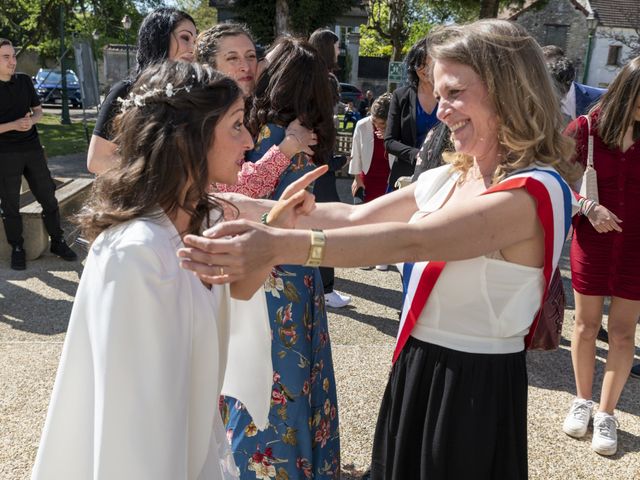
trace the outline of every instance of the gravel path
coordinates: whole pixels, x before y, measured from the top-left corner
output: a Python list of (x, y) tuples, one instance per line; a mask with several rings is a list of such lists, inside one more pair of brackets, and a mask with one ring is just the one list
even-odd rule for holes
[[(81, 263), (66, 263), (46, 253), (42, 258), (29, 263), (27, 271), (17, 272), (0, 265), (0, 480), (27, 480), (34, 459), (73, 300), (82, 267)], [(337, 382), (341, 423), (343, 479), (358, 478), (368, 464), (374, 427), (380, 400), (388, 374), (394, 338), (398, 324), (398, 307), (400, 303), (400, 281), (397, 271), (337, 269), (336, 289), (353, 296), (352, 305), (342, 310), (330, 310), (329, 317)], [(624, 389), (617, 413), (620, 422), (618, 454), (608, 458), (599, 456), (590, 450), (591, 428), (584, 440), (570, 439), (559, 429), (574, 394), (568, 338), (572, 327), (573, 301), (569, 297), (561, 348), (551, 353), (534, 352), (528, 355), (529, 383), (529, 470), (531, 479), (542, 480), (607, 479), (640, 480), (640, 380), (631, 378)], [(601, 380), (607, 351), (607, 344), (597, 342), (597, 378)], [(342, 188), (348, 188), (348, 180), (338, 180)], [(565, 287), (569, 286), (565, 260)], [(635, 345), (640, 345), (640, 336), (637, 332)], [(636, 349), (636, 360), (640, 361), (640, 350)]]

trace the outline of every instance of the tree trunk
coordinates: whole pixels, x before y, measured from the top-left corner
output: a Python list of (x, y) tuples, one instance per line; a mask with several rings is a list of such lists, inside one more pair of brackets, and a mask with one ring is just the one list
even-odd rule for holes
[(289, 8), (287, 0), (276, 0), (275, 31), (275, 35), (276, 39), (279, 35), (285, 34), (290, 32), (290, 27)]
[(481, 0), (479, 18), (497, 18), (498, 13), (499, 9), (499, 0)]

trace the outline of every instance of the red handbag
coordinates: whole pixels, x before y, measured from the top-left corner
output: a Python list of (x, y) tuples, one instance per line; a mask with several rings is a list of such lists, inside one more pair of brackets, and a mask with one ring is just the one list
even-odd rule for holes
[(549, 285), (547, 296), (541, 308), (537, 325), (530, 343), (527, 350), (554, 350), (558, 348), (560, 340), (564, 317), (565, 301), (565, 294), (559, 268), (556, 268)]

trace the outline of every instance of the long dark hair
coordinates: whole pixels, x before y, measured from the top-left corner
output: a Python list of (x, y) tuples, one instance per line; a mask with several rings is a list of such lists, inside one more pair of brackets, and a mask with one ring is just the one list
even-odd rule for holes
[(640, 55), (628, 62), (617, 75), (607, 90), (589, 113), (600, 110), (598, 118), (598, 133), (603, 142), (611, 149), (622, 148), (624, 136), (629, 127), (633, 126), (632, 137), (634, 142), (640, 139), (640, 122), (634, 121), (634, 113), (636, 109), (636, 102), (640, 94)]
[(407, 74), (409, 83), (414, 89), (418, 89), (419, 78), (417, 70), (424, 66), (427, 61), (428, 55), (427, 51), (428, 45), (427, 36), (414, 44), (408, 52), (405, 58), (405, 62), (407, 70)]
[(332, 73), (339, 69), (335, 57), (335, 49), (334, 47), (335, 43), (339, 41), (339, 37), (333, 32), (327, 29), (318, 29), (313, 32), (309, 38), (309, 42), (317, 51), (320, 58), (324, 61), (327, 68)]
[[(214, 129), (220, 119), (242, 94), (236, 82), (207, 66), (194, 63), (168, 61), (146, 69), (131, 90), (128, 100), (135, 99), (137, 103), (125, 106), (122, 113), (115, 120), (115, 142), (118, 146), (119, 162), (95, 180), (91, 197), (77, 217), (84, 237), (91, 241), (105, 229), (142, 216), (153, 215), (159, 206), (171, 217), (179, 208), (189, 212), (191, 219), (187, 233), (199, 233), (212, 210), (222, 211), (221, 204), (207, 194), (210, 176), (208, 168), (207, 153), (213, 140)], [(144, 95), (156, 88), (158, 92)], [(166, 91), (170, 83), (173, 91)], [(184, 199), (180, 198), (187, 187)]]
[(333, 103), (331, 90), (327, 80), (328, 72), (323, 62), (319, 60), (316, 50), (306, 41), (289, 37), (285, 37), (276, 44), (268, 55), (269, 64), (258, 80), (248, 116), (248, 129), (255, 137), (262, 126), (269, 122), (285, 126), (298, 117), (304, 126), (315, 131), (319, 143), (314, 147), (316, 163), (332, 151), (335, 138), (335, 128), (333, 122)]
[(195, 26), (195, 21), (188, 13), (174, 8), (166, 7), (156, 8), (143, 19), (138, 32), (138, 36), (135, 72), (133, 76), (133, 81), (139, 77), (144, 70), (151, 65), (162, 62), (168, 58), (171, 34), (176, 27), (178, 23), (184, 20), (190, 20)]

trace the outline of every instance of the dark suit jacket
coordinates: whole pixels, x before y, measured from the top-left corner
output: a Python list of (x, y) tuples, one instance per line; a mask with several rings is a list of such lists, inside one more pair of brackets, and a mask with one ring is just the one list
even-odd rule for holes
[(574, 81), (574, 86), (576, 105), (576, 116), (584, 115), (589, 112), (590, 107), (598, 101), (601, 96), (607, 90), (580, 84)]
[(395, 90), (392, 96), (384, 139), (385, 148), (388, 153), (396, 156), (396, 160), (392, 167), (388, 185), (392, 188), (399, 176), (413, 176), (416, 159), (419, 149), (415, 147), (416, 141), (416, 112), (417, 92), (413, 87), (407, 86)]

